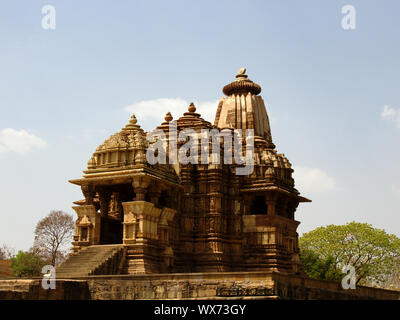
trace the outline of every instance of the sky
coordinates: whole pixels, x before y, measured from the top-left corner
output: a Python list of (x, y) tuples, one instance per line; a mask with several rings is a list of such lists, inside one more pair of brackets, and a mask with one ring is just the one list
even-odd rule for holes
[[(223, 96), (222, 87), (233, 80), (238, 68), (245, 67), (250, 79), (261, 85), (263, 98), (270, 118), (272, 135), (278, 151), (286, 155), (295, 169), (294, 176), (298, 190), (314, 202), (300, 204), (295, 216), (301, 223), (298, 229), (300, 235), (321, 226), (356, 221), (370, 223), (375, 227), (400, 236), (400, 97), (399, 93), (400, 75), (400, 3), (396, 1), (317, 1), (107, 1), (1, 0), (0, 8), (0, 245), (5, 244), (19, 250), (27, 250), (32, 245), (35, 224), (52, 210), (62, 210), (75, 215), (71, 203), (82, 198), (80, 188), (67, 182), (80, 177), (96, 147), (126, 124), (134, 111), (144, 130), (151, 130), (162, 122), (166, 112), (170, 110), (175, 119), (182, 115), (190, 101), (196, 102), (197, 110), (206, 119), (213, 122), (218, 100)], [(355, 29), (343, 29), (342, 21), (348, 15), (341, 10), (346, 5), (352, 5), (355, 10)], [(55, 8), (55, 30), (47, 11), (41, 11), (46, 4)]]

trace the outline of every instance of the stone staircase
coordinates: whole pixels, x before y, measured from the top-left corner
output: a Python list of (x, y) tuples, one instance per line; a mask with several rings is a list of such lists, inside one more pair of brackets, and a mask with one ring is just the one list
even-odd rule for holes
[(99, 275), (116, 274), (120, 273), (125, 255), (124, 245), (95, 245), (81, 249), (78, 253), (71, 256), (58, 267), (56, 269), (56, 278), (59, 279), (66, 278), (83, 277), (91, 275)]

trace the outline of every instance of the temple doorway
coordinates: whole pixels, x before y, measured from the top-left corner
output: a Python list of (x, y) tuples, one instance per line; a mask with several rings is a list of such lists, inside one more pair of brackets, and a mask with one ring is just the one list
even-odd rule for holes
[(101, 220), (101, 225), (100, 244), (123, 244), (123, 220), (124, 215), (122, 202), (132, 201), (135, 195), (131, 184), (117, 184), (112, 186), (112, 188), (103, 187), (99, 193), (100, 200), (103, 204), (103, 206), (100, 205), (102, 215)]
[(123, 242), (123, 233), (122, 222), (119, 218), (112, 216), (104, 216), (101, 220), (101, 227), (100, 244), (122, 244)]

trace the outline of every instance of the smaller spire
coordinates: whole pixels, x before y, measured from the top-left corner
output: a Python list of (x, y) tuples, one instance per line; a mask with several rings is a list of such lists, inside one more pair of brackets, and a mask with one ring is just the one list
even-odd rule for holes
[(165, 116), (165, 118), (164, 118), (166, 122), (169, 122), (173, 120), (173, 118), (170, 112), (168, 110), (168, 112)]
[(136, 117), (135, 114), (131, 114), (133, 115), (131, 116), (128, 124), (122, 129), (123, 131), (130, 130), (135, 130), (139, 129), (141, 130), (139, 125), (136, 123), (138, 122)]
[(188, 108), (188, 111), (192, 113), (196, 111), (196, 108), (193, 102), (191, 102)]

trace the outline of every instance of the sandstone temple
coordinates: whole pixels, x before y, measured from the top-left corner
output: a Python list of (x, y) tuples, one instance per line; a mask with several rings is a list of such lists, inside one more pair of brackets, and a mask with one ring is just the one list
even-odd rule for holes
[[(291, 165), (285, 155), (277, 152), (273, 143), (267, 111), (260, 93), (261, 87), (249, 79), (242, 68), (233, 82), (226, 85), (223, 89), (224, 96), (217, 105), (214, 125), (203, 119), (193, 104), (189, 104), (188, 111), (175, 121), (169, 111), (165, 117), (165, 121), (157, 128), (169, 135), (169, 122), (174, 122), (178, 132), (189, 127), (199, 133), (203, 129), (254, 129), (254, 168), (250, 175), (237, 175), (234, 168), (241, 165), (218, 163), (158, 164), (150, 165), (146, 159), (146, 151), (151, 143), (133, 115), (126, 126), (111, 136), (98, 147), (88, 162), (88, 168), (81, 179), (69, 181), (81, 187), (85, 200), (76, 201), (73, 208), (78, 216), (73, 246), (74, 251), (78, 256), (81, 250), (100, 245), (124, 245), (124, 261), (115, 272), (122, 274), (231, 271), (252, 271), (268, 270), (296, 274), (301, 274), (297, 228), (299, 222), (295, 220), (295, 212), (300, 202), (310, 201), (299, 194), (295, 187)], [(122, 246), (108, 246), (111, 253)], [(178, 142), (178, 148), (183, 142)]]
[[(134, 115), (122, 129), (100, 144), (91, 157), (82, 178), (69, 181), (81, 188), (84, 198), (75, 202), (73, 208), (77, 214), (76, 227), (71, 256), (56, 269), (57, 290), (44, 290), (39, 279), (32, 279), (25, 292), (14, 291), (0, 292), (0, 297), (26, 299), (214, 299), (218, 298), (269, 299), (400, 299), (400, 295), (392, 291), (363, 287), (345, 291), (338, 282), (309, 279), (303, 271), (299, 255), (297, 228), (300, 222), (295, 219), (296, 209), (301, 202), (311, 202), (295, 188), (292, 166), (284, 154), (278, 153), (272, 139), (269, 118), (261, 93), (261, 87), (247, 77), (245, 68), (241, 68), (232, 82), (223, 87), (224, 97), (217, 103), (214, 124), (203, 119), (192, 102), (183, 115), (176, 119), (166, 110), (165, 121), (149, 133), (142, 130)], [(251, 162), (251, 169), (245, 174), (237, 174), (245, 165), (235, 157), (232, 161), (222, 161), (226, 154), (234, 153)], [(184, 156), (190, 155), (192, 161), (172, 161), (182, 149)], [(180, 137), (190, 129), (200, 141), (187, 136)], [(167, 161), (149, 161), (149, 150), (156, 150), (151, 157)], [(203, 134), (212, 131), (222, 133), (215, 138)], [(191, 140), (191, 149), (184, 148)], [(9, 287), (22, 285), (10, 282)], [(215, 149), (215, 141), (220, 142)]]

